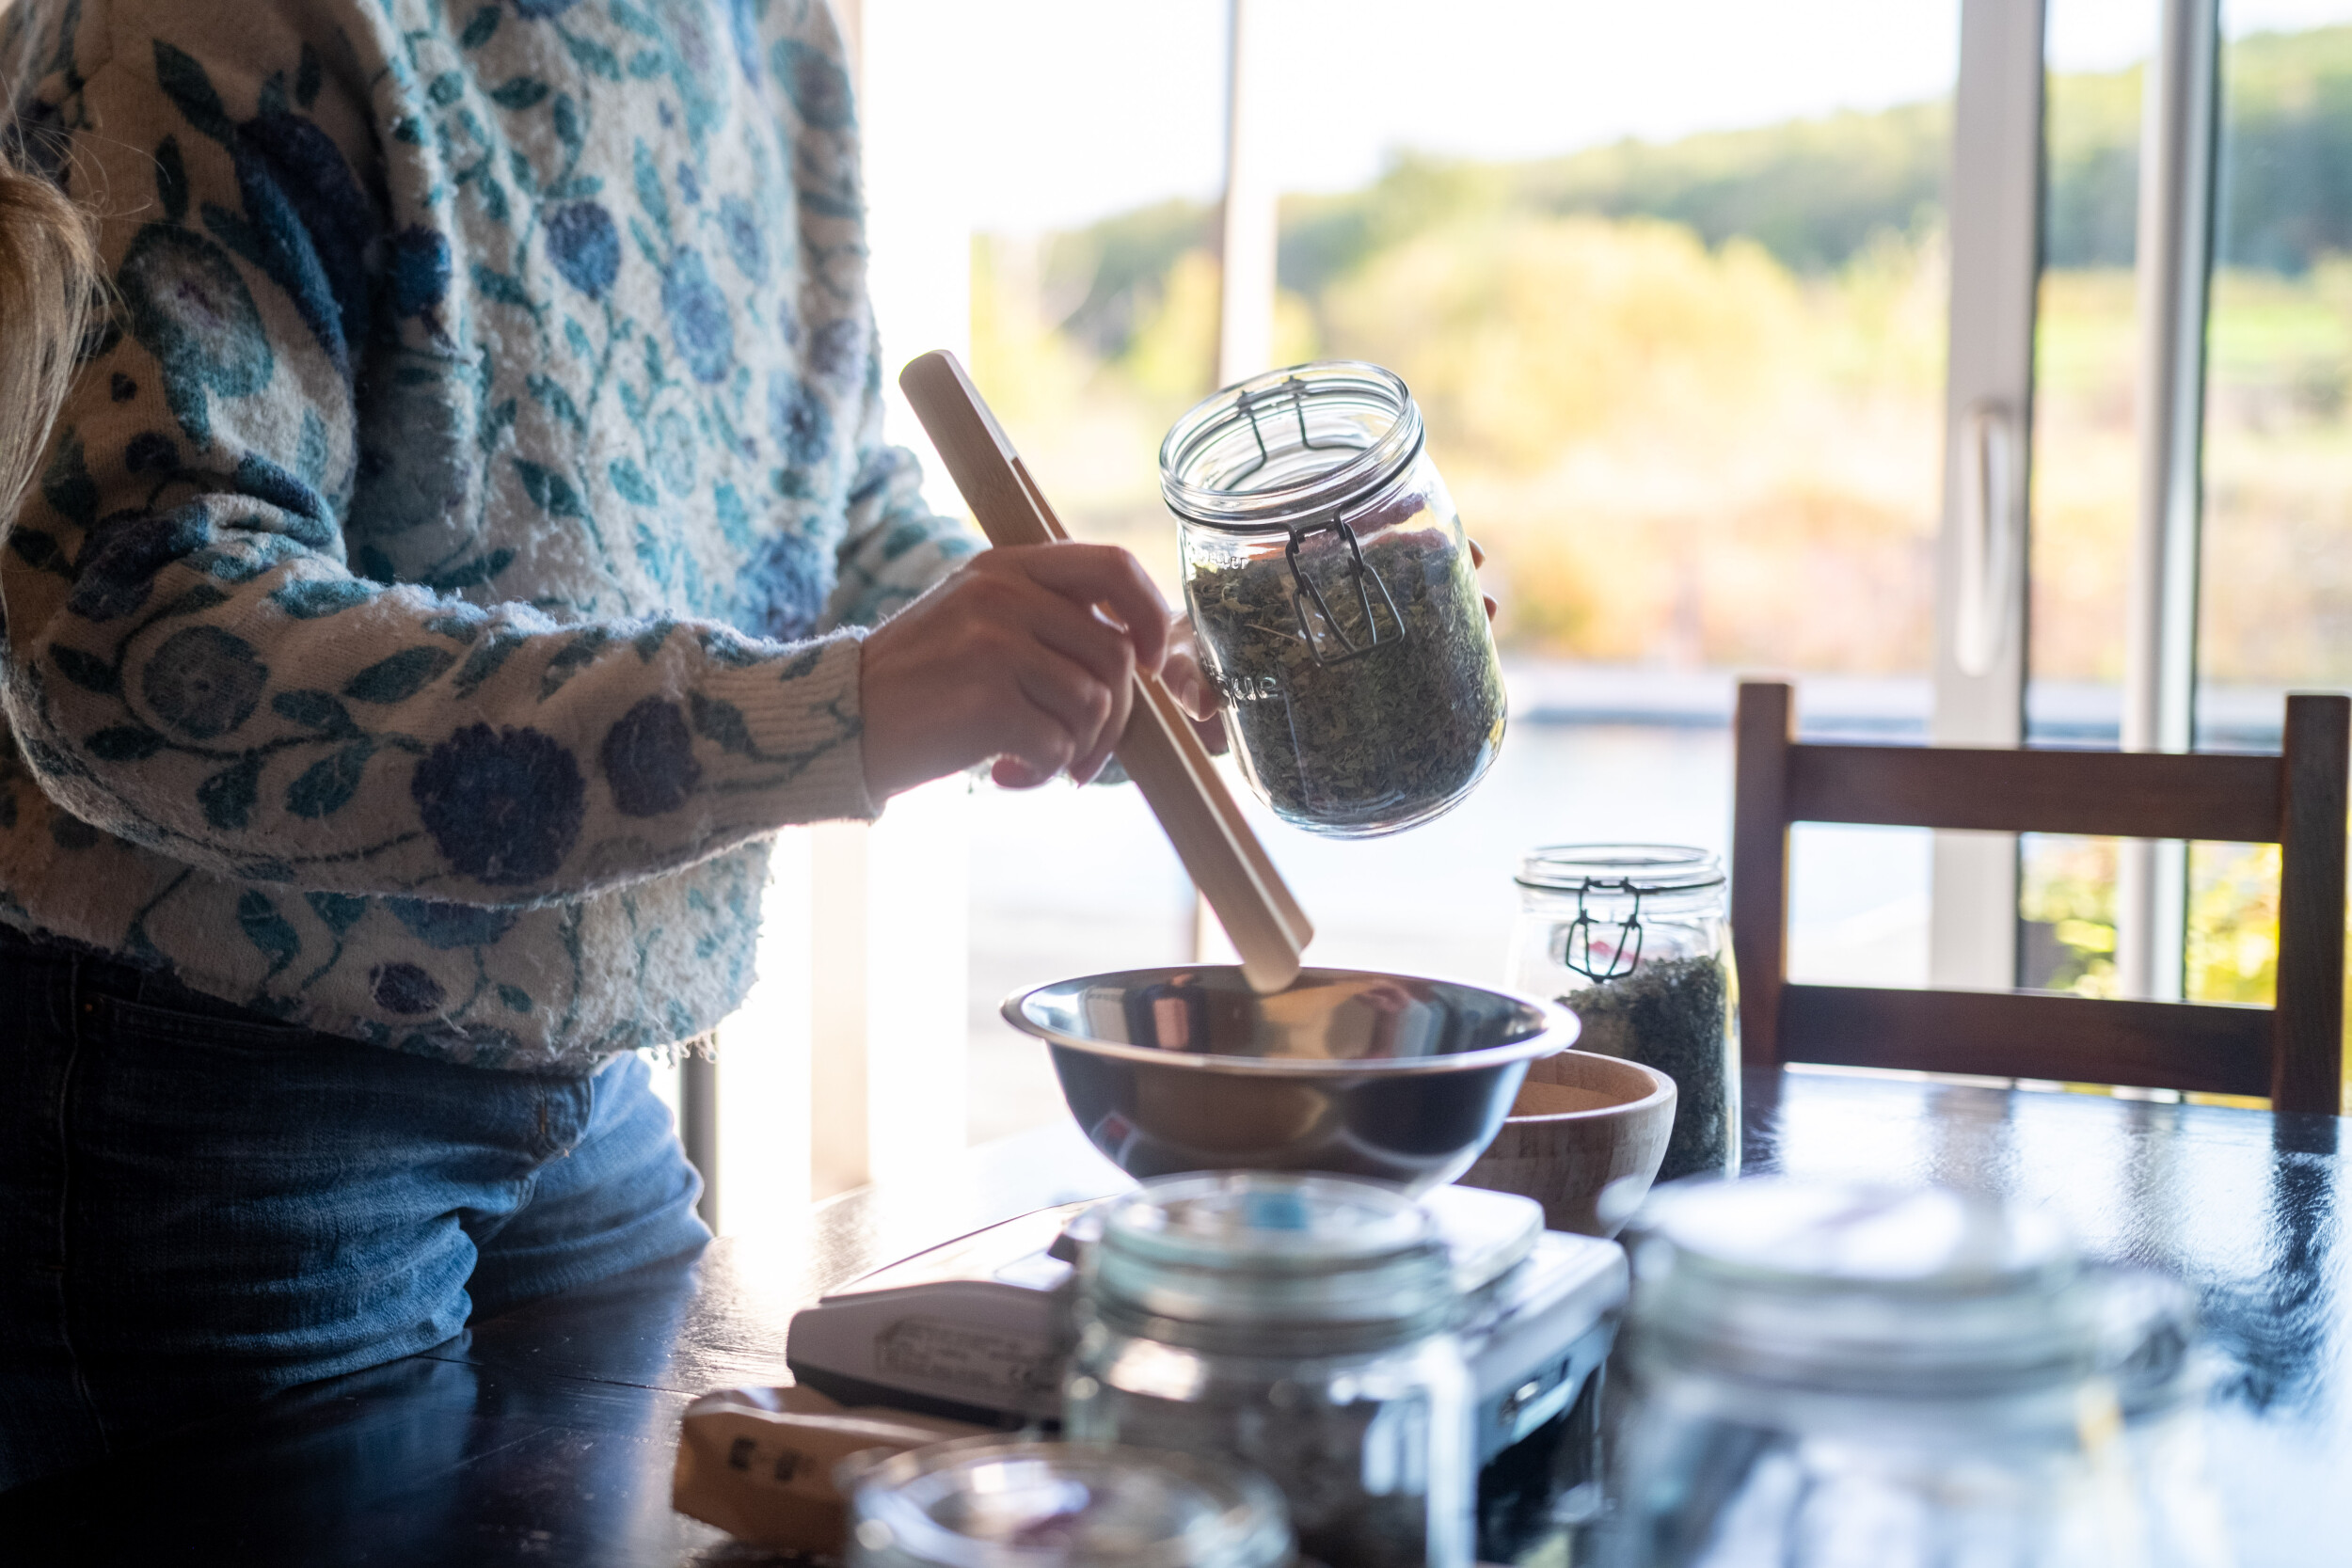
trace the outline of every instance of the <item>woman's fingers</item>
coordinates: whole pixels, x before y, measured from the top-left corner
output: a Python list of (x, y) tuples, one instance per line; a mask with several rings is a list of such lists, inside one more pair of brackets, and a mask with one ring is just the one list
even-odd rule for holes
[(1075, 759), (1078, 749), (1062, 718), (1033, 702), (1025, 702), (1026, 712), (1009, 715), (1002, 728), (1003, 743), (998, 761), (1014, 763), (1031, 785), (1044, 783), (1062, 771)]
[(1170, 616), (1168, 649), (1161, 670), (1162, 679), (1181, 707), (1195, 721), (1207, 721), (1216, 713), (1216, 697), (1200, 665), (1196, 631), (1188, 616), (1180, 611)]
[(1104, 604), (1132, 639), (1138, 668), (1156, 674), (1168, 646), (1168, 608), (1136, 559), (1122, 547), (1065, 543), (989, 552), (1039, 583), (1081, 605)]
[(1221, 712), (1215, 712), (1208, 719), (1192, 721), (1195, 732), (1209, 753), (1213, 755), (1224, 755), (1229, 747), (1228, 732)]
[[(1014, 671), (1019, 690), (1028, 704), (1057, 724), (1065, 752), (1054, 761), (1054, 768), (1072, 768), (1092, 757), (1108, 749), (1102, 736), (1115, 713), (1123, 713), (1124, 705), (1115, 701), (1113, 690), (1081, 665), (1043, 646), (1031, 645)], [(1027, 761), (1041, 764), (1046, 759), (1033, 752), (1025, 752)]]
[(1043, 594), (1032, 607), (1028, 628), (1040, 642), (1083, 666), (1105, 685), (1125, 685), (1132, 681), (1136, 666), (1135, 646), (1125, 630), (1110, 624), (1093, 610), (1052, 594)]
[(1194, 655), (1181, 650), (1171, 655), (1163, 668), (1163, 677), (1171, 695), (1189, 717), (1198, 721), (1204, 721), (1215, 717), (1218, 710), (1216, 697)]
[(862, 651), (863, 747), (869, 789), (880, 798), (986, 759), (1000, 784), (1030, 787), (1064, 770), (1083, 782), (1096, 774), (1124, 734), (1137, 668), (1157, 672), (1168, 653), (1168, 609), (1133, 556), (1117, 547), (1060, 543), (984, 552), (872, 632)]
[[(1481, 568), (1486, 564), (1486, 556), (1482, 547), (1474, 538), (1468, 541), (1474, 570)], [(1490, 623), (1495, 619), (1498, 609), (1497, 600), (1491, 595), (1482, 595), (1486, 615)]]
[(1197, 721), (1206, 719), (1215, 711), (1205, 682), (1201, 676), (1196, 660), (1188, 655), (1171, 655), (1163, 667), (1162, 677), (1170, 694), (1188, 717)]
[(1050, 781), (1055, 775), (1051, 772), (1038, 772), (1010, 754), (995, 758), (991, 768), (991, 779), (1000, 787), (1016, 790), (1033, 789)]
[[(1066, 768), (1072, 778), (1083, 784), (1097, 775), (1122, 736), (1132, 710), (1134, 673), (1160, 670), (1168, 651), (1168, 610), (1133, 554), (1118, 547), (1064, 544), (1001, 553), (1004, 565), (1061, 597), (1061, 606), (1043, 611), (1032, 626), (1041, 642), (1084, 665), (1099, 683), (1109, 705), (1089, 731), (1085, 721), (1095, 718), (1096, 693), (1085, 692), (1086, 713), (1069, 716), (1080, 753)], [(1107, 623), (1096, 606), (1104, 606), (1118, 624)]]
[(1107, 699), (1110, 708), (1094, 734), (1082, 739), (1080, 756), (1071, 768), (1073, 778), (1083, 784), (1093, 776), (1123, 734), (1132, 705), (1136, 664), (1134, 646), (1123, 631), (1107, 624), (1096, 611), (1048, 593), (1044, 596), (1031, 628), (1039, 642), (1084, 669)]

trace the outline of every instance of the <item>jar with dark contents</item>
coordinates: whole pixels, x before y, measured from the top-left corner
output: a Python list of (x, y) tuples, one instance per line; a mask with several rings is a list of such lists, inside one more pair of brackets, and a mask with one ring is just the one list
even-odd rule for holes
[(1427, 1213), (1393, 1186), (1340, 1177), (1216, 1172), (1161, 1178), (1110, 1205), (1082, 1264), (1076, 1319), (1080, 1335), (1064, 1387), (1065, 1433), (1072, 1438), (1198, 1453), (1260, 1472), (1282, 1494), (1305, 1557), (1355, 1568), (1466, 1568), (1472, 1559), (1474, 1490), (1469, 1375), (1451, 1326), (1456, 1304), (1449, 1256)]
[(1518, 875), (1521, 910), (1514, 931), (1509, 983), (1516, 989), (1555, 1000), (1580, 1018), (1579, 1049), (1639, 1061), (1674, 1078), (1678, 1092), (1675, 1121), (1657, 1180), (1739, 1173), (1740, 1059), (1734, 973), (1728, 949), (1724, 876), (1714, 854), (1675, 845), (1551, 845), (1526, 853)]
[(1507, 718), (1503, 682), (1462, 522), (1424, 446), (1421, 416), (1402, 380), (1378, 366), (1336, 360), (1274, 372), (1222, 390), (1186, 414), (1169, 432), (1160, 454), (1163, 496), (1179, 521), (1187, 608), (1244, 773), (1255, 792), (1286, 822), (1340, 837), (1378, 836), (1429, 820), (1465, 799), (1498, 755)]

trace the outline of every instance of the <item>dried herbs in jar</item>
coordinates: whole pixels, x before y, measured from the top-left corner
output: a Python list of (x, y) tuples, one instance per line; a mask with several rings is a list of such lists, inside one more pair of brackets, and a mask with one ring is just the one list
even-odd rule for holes
[(1187, 606), (1244, 771), (1255, 790), (1286, 821), (1327, 835), (1371, 836), (1410, 827), (1449, 810), (1472, 789), (1498, 754), (1505, 725), (1504, 688), (1467, 542), (1441, 479), (1422, 450), (1420, 416), (1402, 382), (1377, 367), (1338, 361), (1274, 372), (1219, 393), (1180, 421), (1162, 449), (1163, 491), (1181, 523)]
[(1724, 878), (1715, 856), (1702, 849), (1653, 845), (1556, 845), (1524, 855), (1518, 879), (1521, 908), (1514, 937), (1510, 979), (1515, 988), (1556, 1000), (1580, 1018), (1576, 1048), (1640, 1062), (1672, 1077), (1678, 1088), (1676, 1114), (1658, 1180), (1701, 1174), (1736, 1175), (1739, 1167), (1740, 1062), (1735, 993), (1724, 914)]
[(1677, 1086), (1677, 1114), (1658, 1179), (1669, 1180), (1690, 1174), (1722, 1174), (1731, 1167), (1732, 1140), (1737, 1132), (1736, 1085), (1726, 1071), (1725, 1045), (1729, 1022), (1729, 986), (1722, 956), (1677, 958), (1643, 965), (1626, 976), (1589, 985), (1556, 998), (1581, 1020), (1577, 1048), (1640, 1062), (1673, 1077)]
[(1451, 1325), (1461, 1307), (1446, 1243), (1428, 1214), (1396, 1187), (1354, 1179), (1300, 1173), (1212, 1172), (1158, 1177), (1104, 1207), (1100, 1237), (1085, 1253), (1073, 1317), (1079, 1333), (1063, 1388), (1066, 1437), (1198, 1454), (1263, 1473), (1283, 1495), (1303, 1558), (1344, 1568), (1470, 1568), (1474, 1552), (1473, 1386)]

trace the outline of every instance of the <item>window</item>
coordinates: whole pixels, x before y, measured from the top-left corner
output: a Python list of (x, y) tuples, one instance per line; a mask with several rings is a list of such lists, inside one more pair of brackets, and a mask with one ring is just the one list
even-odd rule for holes
[[(2140, 664), (2166, 662), (2162, 745), (2273, 750), (2286, 690), (2344, 684), (2345, 548), (2352, 537), (2352, 453), (2344, 389), (2352, 369), (2352, 296), (2342, 276), (2352, 242), (2352, 188), (2342, 159), (2352, 132), (2352, 5), (2340, 0), (2237, 0), (2166, 12), (2151, 0), (2124, 7), (2051, 0), (2050, 167), (2038, 361), (2031, 729), (2037, 744), (2116, 744), (2134, 663), (2132, 595), (2153, 596), (2127, 569), (2155, 483), (2149, 471), (2151, 399), (2173, 397), (2182, 410), (2171, 473), (2183, 573), (2163, 613), (2142, 604)], [(2274, 974), (2278, 866), (2276, 847), (2201, 845), (2153, 851), (2104, 842), (2047, 840), (2026, 846), (2020, 979), (2067, 990), (2266, 1004)], [(2210, 146), (2192, 135), (2158, 170), (2143, 127), (2151, 90), (2169, 90), (2192, 120), (2199, 90), (2210, 92)], [(2139, 312), (2168, 279), (2186, 325), (2169, 392), (2153, 368), (2160, 351)], [(2140, 252), (2153, 231), (2140, 209), (2159, 195), (2191, 219), (2175, 261)], [(2069, 76), (2063, 52), (2091, 43), (2104, 22), (2109, 55)]]
[[(1481, 792), (1445, 819), (1392, 839), (1337, 845), (1257, 818), (1320, 928), (1317, 961), (1491, 978), (1500, 972), (1518, 851), (1552, 839), (1727, 839), (1729, 688), (1740, 670), (1795, 673), (1807, 729), (1901, 743), (2271, 746), (2285, 686), (2345, 679), (2352, 347), (2352, 0), (1677, 0), (1642, 8), (1523, 0), (1168, 0), (1150, 8), (1006, 0), (980, 21), (951, 0), (862, 0), (864, 121), (885, 364), (943, 343), (960, 350), (1074, 533), (1129, 545), (1174, 590), (1174, 531), (1156, 498), (1156, 445), (1174, 417), (1224, 379), (1311, 356), (1368, 356), (1400, 371), (1425, 407), (1435, 455), (1490, 561), (1514, 700), (1511, 740)], [(819, 954), (784, 1037), (813, 1040), (825, 1114), (803, 1148), (847, 1139), (836, 1175), (1059, 1118), (1044, 1054), (996, 1019), (1006, 992), (1081, 972), (1181, 961), (1216, 947), (1141, 800), (1121, 788), (1006, 793), (946, 784), (864, 838), (818, 836), (784, 860), (802, 887), (844, 876), (859, 899), (855, 963)], [(1791, 965), (1809, 979), (2113, 990), (2135, 965), (2202, 997), (2257, 998), (2275, 869), (2230, 846), (2150, 851), (2100, 845), (1818, 828), (1800, 832)], [(2142, 146), (2152, 82), (2174, 132)], [(2170, 335), (2152, 340), (2142, 297), (2166, 303)]]

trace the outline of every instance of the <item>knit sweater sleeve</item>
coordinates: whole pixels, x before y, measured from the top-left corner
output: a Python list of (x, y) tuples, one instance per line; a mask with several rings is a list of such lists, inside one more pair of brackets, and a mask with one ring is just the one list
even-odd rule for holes
[[(909, 450), (886, 445), (882, 438), (882, 394), (878, 372), (866, 383), (862, 403), (856, 471), (848, 495), (848, 525), (838, 549), (836, 583), (824, 610), (826, 626), (876, 626), (986, 546), (972, 526), (959, 516), (944, 516), (931, 511), (921, 494), (922, 476), (916, 458)], [(878, 372), (883, 361), (880, 341), (872, 342), (866, 361)]]
[[(150, 39), (118, 28), (113, 59), (83, 62), (68, 85), (66, 178), (106, 215), (102, 243), (119, 302), (110, 332), (92, 345), (40, 485), (0, 552), (7, 643), (0, 699), (40, 787), (84, 821), (215, 875), (326, 890), (506, 905), (570, 897), (682, 865), (791, 822), (872, 815), (860, 750), (858, 633), (837, 630), (794, 645), (747, 636), (712, 618), (556, 615), (450, 584), (382, 581), (354, 571), (345, 526), (365, 404), (404, 371), (365, 356), (370, 311), (418, 310), (450, 259), (430, 234), (383, 233), (385, 198), (368, 172), (378, 138), (413, 135), (400, 103), (440, 88), (295, 33), (303, 7), (224, 8), (244, 20)], [(490, 458), (486, 507), (528, 508), (548, 548), (593, 526), (578, 485), (512, 452)], [(866, 607), (888, 590), (892, 531), (914, 518), (899, 458), (870, 461), (854, 546)]]
[(827, 625), (872, 626), (904, 606), (985, 545), (961, 518), (944, 517), (930, 511), (920, 494), (920, 474), (914, 455), (903, 448), (871, 445), (864, 449), (850, 497), (849, 528), (839, 550), (837, 583), (827, 608)]

